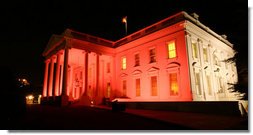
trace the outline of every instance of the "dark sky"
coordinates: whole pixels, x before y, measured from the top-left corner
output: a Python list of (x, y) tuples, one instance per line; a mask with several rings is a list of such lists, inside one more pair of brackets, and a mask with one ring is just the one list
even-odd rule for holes
[(226, 34), (230, 42), (234, 44), (239, 53), (243, 52), (245, 59), (245, 63), (247, 63), (248, 55), (248, 0), (75, 0), (52, 0), (48, 1), (44, 0), (27, 0), (17, 1), (9, 0), (0, 4), (0, 9), (1, 17), (0, 22), (1, 26), (0, 33), (0, 39), (1, 51), (0, 55), (1, 61), (1, 65), (12, 67), (13, 71), (20, 77), (26, 77), (32, 83), (38, 85), (43, 83), (44, 66), (42, 53), (49, 39), (52, 34), (61, 34), (67, 28), (112, 40), (121, 39), (124, 35), (124, 24), (121, 23), (121, 17), (128, 15), (128, 30), (129, 34), (154, 23), (183, 10), (190, 14), (196, 12), (200, 16), (199, 20), (204, 24), (219, 34)]

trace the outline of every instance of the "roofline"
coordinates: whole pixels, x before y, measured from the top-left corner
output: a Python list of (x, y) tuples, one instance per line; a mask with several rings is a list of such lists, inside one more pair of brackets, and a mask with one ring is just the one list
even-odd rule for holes
[(185, 15), (183, 16), (190, 21), (204, 30), (218, 39), (231, 47), (233, 47), (233, 44), (228, 41), (228, 40), (223, 38), (223, 37), (212, 30), (208, 27), (203, 24), (199, 21), (188, 14), (187, 12), (183, 11), (181, 12)]
[[(188, 20), (202, 29), (208, 33), (212, 35), (229, 46), (233, 48), (233, 44), (229, 42), (229, 41), (213, 31), (208, 27), (203, 24), (197, 19), (196, 19), (188, 14), (187, 12), (183, 11), (182, 11), (175, 14), (164, 19), (146, 27), (141, 29), (137, 31), (118, 40), (114, 41), (109, 40), (95, 36), (84, 33), (79, 32), (71, 29), (67, 29), (61, 34), (63, 35), (56, 35), (59, 36), (66, 36), (70, 38), (74, 38), (80, 40), (82, 40), (102, 45), (109, 47), (115, 48), (122, 45), (140, 38), (167, 27), (184, 20)], [(72, 35), (76, 33), (77, 34), (79, 34), (75, 37)], [(42, 53), (45, 54), (45, 51), (49, 51), (47, 50), (46, 50)], [(81, 37), (77, 37), (80, 36), (81, 34)]]

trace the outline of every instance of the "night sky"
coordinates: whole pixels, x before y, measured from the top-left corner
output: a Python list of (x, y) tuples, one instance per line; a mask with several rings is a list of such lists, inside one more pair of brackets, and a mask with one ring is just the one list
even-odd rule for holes
[(0, 56), (2, 65), (10, 67), (18, 77), (25, 77), (33, 84), (42, 86), (43, 82), (44, 66), (44, 59), (42, 53), (46, 46), (52, 34), (61, 34), (67, 28), (111, 40), (115, 41), (123, 37), (125, 33), (124, 25), (121, 21), (122, 17), (128, 16), (128, 33), (130, 34), (174, 14), (183, 10), (190, 14), (196, 12), (199, 16), (200, 21), (218, 34), (226, 34), (230, 42), (235, 45), (235, 49), (242, 54), (241, 57), (245, 57), (243, 63), (247, 64), (248, 58), (248, 0), (97, 0), (52, 0), (48, 1), (44, 0), (24, 0), (18, 1), (8, 0), (0, 5), (1, 20), (0, 39), (1, 51)]

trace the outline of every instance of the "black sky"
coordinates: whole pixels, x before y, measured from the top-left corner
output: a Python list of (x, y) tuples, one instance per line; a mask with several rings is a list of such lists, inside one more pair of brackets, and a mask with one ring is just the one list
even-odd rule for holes
[(248, 58), (248, 0), (75, 0), (56, 0), (44, 1), (29, 0), (15, 1), (9, 0), (2, 4), (0, 8), (1, 18), (0, 39), (1, 51), (0, 55), (1, 61), (1, 65), (12, 67), (13, 71), (20, 77), (25, 77), (33, 83), (42, 85), (43, 81), (44, 66), (42, 53), (49, 39), (52, 34), (61, 34), (67, 28), (112, 40), (118, 40), (124, 36), (124, 24), (121, 23), (121, 17), (128, 15), (128, 30), (129, 34), (183, 10), (190, 14), (196, 12), (200, 16), (199, 21), (219, 34), (226, 34), (229, 41), (235, 45), (235, 49), (240, 53), (244, 54), (245, 59), (244, 63), (247, 64)]

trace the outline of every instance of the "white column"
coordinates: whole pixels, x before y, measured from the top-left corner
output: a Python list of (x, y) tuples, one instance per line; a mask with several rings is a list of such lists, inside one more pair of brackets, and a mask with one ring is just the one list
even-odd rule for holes
[(54, 92), (54, 96), (59, 96), (59, 88), (60, 74), (60, 66), (61, 52), (57, 53), (57, 65), (56, 70), (55, 83)]
[(62, 94), (62, 90), (63, 76), (63, 63), (60, 68), (61, 68), (60, 79), (59, 93), (60, 96)]
[(50, 76), (49, 81), (48, 94), (49, 97), (52, 96), (53, 84), (53, 80), (54, 66), (54, 57), (53, 55), (51, 59), (50, 70)]
[(96, 54), (96, 91), (95, 96), (100, 96), (98, 95), (99, 87), (99, 74), (100, 76), (99, 69), (99, 63), (100, 65), (99, 60), (99, 54)]
[(74, 93), (73, 86), (73, 66), (70, 66), (69, 76), (67, 88), (68, 88), (67, 94), (68, 94), (69, 96), (71, 91), (73, 95), (74, 94), (73, 91)]
[(88, 62), (89, 64), (88, 60), (89, 54), (86, 50), (85, 55), (84, 65), (85, 71), (85, 78), (84, 76), (85, 89), (84, 93), (86, 93), (83, 95), (87, 96), (88, 92), (87, 94), (88, 90)]
[(48, 69), (50, 60), (46, 60), (45, 63), (45, 69), (44, 78), (43, 91), (43, 95), (42, 93), (43, 97), (47, 97), (47, 93), (48, 83)]
[(63, 75), (63, 82), (62, 91), (62, 95), (66, 96), (67, 94), (67, 86), (68, 80), (67, 82), (68, 78), (68, 66), (69, 52), (69, 48), (67, 47), (65, 47), (64, 60)]

